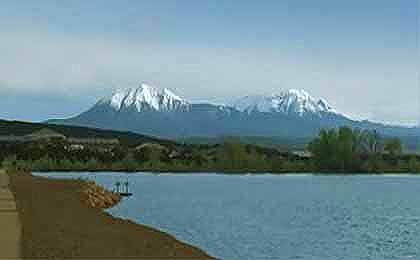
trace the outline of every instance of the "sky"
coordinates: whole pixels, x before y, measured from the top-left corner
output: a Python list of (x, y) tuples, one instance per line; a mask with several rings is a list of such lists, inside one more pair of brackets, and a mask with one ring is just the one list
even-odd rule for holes
[(76, 0), (68, 1), (36, 0), (0, 0), (0, 118), (34, 121), (73, 116), (89, 108), (100, 98), (111, 94), (114, 89), (134, 87), (141, 82), (171, 89), (180, 96), (193, 101), (206, 101), (225, 104), (245, 95), (270, 94), (293, 88), (304, 89), (314, 96), (324, 98), (338, 110), (355, 118), (396, 124), (415, 125), (420, 120), (419, 48), (419, 0), (281, 0), (199, 0), (113, 0)]

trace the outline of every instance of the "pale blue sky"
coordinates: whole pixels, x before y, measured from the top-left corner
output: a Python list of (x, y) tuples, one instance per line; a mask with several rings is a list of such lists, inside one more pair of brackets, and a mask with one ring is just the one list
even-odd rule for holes
[(76, 114), (86, 109), (100, 97), (119, 87), (130, 87), (142, 81), (155, 85), (174, 89), (179, 95), (192, 100), (224, 102), (246, 94), (267, 94), (290, 88), (303, 88), (316, 97), (324, 97), (339, 110), (356, 117), (388, 122), (415, 123), (420, 116), (419, 102), (420, 94), (418, 79), (419, 52), (417, 46), (419, 23), (419, 2), (415, 0), (317, 0), (284, 0), (246, 1), (206, 0), (94, 1), (0, 0), (0, 94), (3, 98), (0, 107), (0, 118), (28, 120), (44, 120), (51, 117), (64, 117)]

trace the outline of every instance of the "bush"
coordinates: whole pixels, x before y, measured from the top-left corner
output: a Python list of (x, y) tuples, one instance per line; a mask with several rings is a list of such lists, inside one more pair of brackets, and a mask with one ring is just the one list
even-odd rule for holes
[(408, 170), (412, 173), (420, 173), (420, 161), (414, 156), (413, 156), (409, 159), (408, 164)]
[(17, 159), (16, 155), (12, 155), (5, 158), (2, 163), (2, 168), (6, 170), (8, 172), (16, 172), (17, 170)]

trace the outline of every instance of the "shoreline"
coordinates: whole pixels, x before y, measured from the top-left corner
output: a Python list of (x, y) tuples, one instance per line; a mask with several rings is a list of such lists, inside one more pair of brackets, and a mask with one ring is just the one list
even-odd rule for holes
[(283, 176), (325, 176), (395, 176), (420, 176), (420, 173), (410, 172), (401, 172), (395, 171), (375, 173), (366, 173), (360, 172), (350, 173), (342, 172), (344, 173), (334, 172), (329, 173), (327, 172), (314, 173), (313, 171), (303, 172), (257, 172), (259, 171), (251, 172), (231, 172), (221, 171), (217, 172), (213, 171), (148, 171), (150, 170), (144, 171), (135, 171), (115, 170), (109, 169), (111, 170), (50, 170), (40, 171), (38, 170), (33, 172), (44, 174), (53, 173), (61, 174), (59, 173), (87, 173), (85, 174), (94, 173), (115, 173), (136, 174), (140, 174), (161, 175), (165, 174), (170, 175), (217, 175), (240, 176), (260, 176), (264, 175)]
[(78, 180), (61, 180), (45, 178), (26, 173), (10, 174), (12, 191), (15, 195), (23, 227), (22, 238), (22, 257), (27, 259), (45, 258), (49, 259), (62, 258), (137, 258), (144, 259), (148, 258), (161, 259), (214, 259), (199, 248), (189, 245), (162, 231), (127, 220), (114, 217), (102, 209), (87, 207), (82, 201), (82, 196), (84, 181)]

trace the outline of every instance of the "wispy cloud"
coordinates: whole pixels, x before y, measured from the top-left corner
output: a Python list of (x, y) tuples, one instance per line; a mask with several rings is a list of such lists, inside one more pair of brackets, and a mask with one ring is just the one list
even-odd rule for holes
[[(418, 118), (418, 91), (415, 64), (398, 57), (387, 63), (386, 58), (382, 56), (383, 61), (359, 60), (352, 54), (343, 53), (320, 56), (308, 52), (298, 53), (299, 48), (292, 50), (266, 49), (220, 48), (213, 48), (209, 46), (181, 45), (135, 41), (125, 41), (121, 39), (53, 33), (32, 30), (26, 31), (2, 31), (2, 41), (0, 41), (0, 95), (10, 94), (26, 96), (58, 96), (89, 103), (119, 87), (130, 87), (136, 85), (141, 81), (146, 81), (155, 85), (172, 88), (181, 95), (190, 99), (223, 102), (247, 94), (273, 93), (288, 88), (302, 88), (319, 97), (324, 97), (340, 110), (348, 114), (380, 120), (389, 120), (405, 122), (411, 122)], [(388, 105), (402, 109), (386, 109)]]

